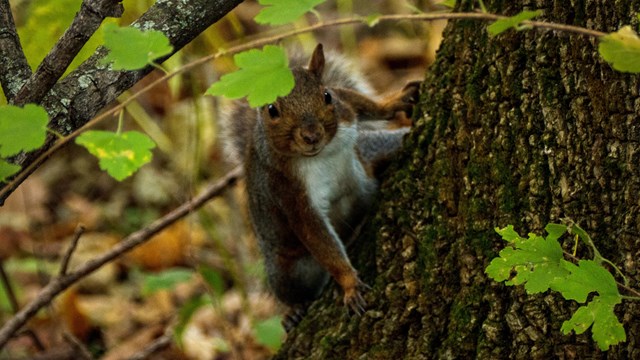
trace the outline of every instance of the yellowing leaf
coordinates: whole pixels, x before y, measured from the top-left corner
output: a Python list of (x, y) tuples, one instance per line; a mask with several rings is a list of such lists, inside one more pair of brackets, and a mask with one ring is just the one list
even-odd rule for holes
[(598, 49), (600, 54), (606, 61), (610, 63), (614, 69), (623, 72), (640, 73), (640, 39), (636, 33), (632, 30), (630, 26), (625, 26), (618, 31), (602, 37)]
[(76, 143), (83, 146), (93, 155), (99, 158), (100, 168), (107, 171), (111, 176), (120, 181), (131, 175), (139, 168), (151, 160), (152, 156), (150, 149), (155, 148), (155, 143), (147, 136), (139, 132), (131, 131), (120, 134), (104, 131), (87, 131), (81, 135), (76, 139)]

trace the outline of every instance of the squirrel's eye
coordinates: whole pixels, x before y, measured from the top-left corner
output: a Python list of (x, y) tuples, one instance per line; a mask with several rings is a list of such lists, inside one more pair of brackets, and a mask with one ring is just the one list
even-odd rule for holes
[(269, 104), (267, 107), (268, 112), (271, 118), (275, 118), (280, 116), (278, 115), (280, 115), (278, 110), (274, 104)]
[(331, 94), (327, 91), (325, 89), (324, 94), (324, 98), (325, 104), (329, 105), (330, 104), (332, 103), (332, 98)]

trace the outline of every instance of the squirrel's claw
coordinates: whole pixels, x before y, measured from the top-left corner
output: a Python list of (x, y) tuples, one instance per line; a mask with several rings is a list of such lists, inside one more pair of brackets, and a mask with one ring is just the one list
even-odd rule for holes
[(354, 313), (358, 316), (361, 316), (365, 313), (367, 305), (365, 299), (364, 301), (363, 293), (367, 290), (372, 288), (363, 282), (359, 282), (355, 288), (349, 292), (345, 292), (344, 299), (344, 304)]
[(418, 102), (419, 98), (419, 94), (420, 88), (422, 84), (422, 81), (412, 81), (407, 83), (402, 90), (402, 100), (407, 103), (414, 104)]
[(282, 324), (286, 332), (288, 333), (298, 324), (302, 321), (307, 312), (307, 305), (307, 304), (294, 306), (289, 308), (287, 312), (284, 316), (282, 320)]
[(401, 111), (405, 113), (407, 117), (411, 117), (413, 110), (413, 108), (417, 103), (419, 99), (419, 93), (422, 82), (420, 81), (413, 81), (406, 84), (402, 90), (397, 94), (395, 99), (397, 99), (393, 101), (393, 107), (395, 112), (399, 112)]

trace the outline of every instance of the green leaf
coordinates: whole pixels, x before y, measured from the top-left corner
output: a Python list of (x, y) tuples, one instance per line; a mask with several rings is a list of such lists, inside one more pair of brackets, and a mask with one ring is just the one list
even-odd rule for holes
[(192, 270), (179, 268), (173, 268), (154, 274), (145, 274), (142, 292), (144, 295), (148, 295), (160, 290), (166, 290), (175, 288), (176, 285), (183, 283), (191, 279), (194, 273)]
[(440, 4), (452, 9), (454, 8), (456, 4), (456, 0), (445, 0), (440, 3)]
[(491, 24), (487, 29), (491, 36), (495, 36), (509, 29), (513, 28), (519, 31), (522, 22), (533, 18), (542, 14), (542, 10), (538, 10), (534, 11), (523, 11), (511, 17), (506, 18), (498, 20)]
[(152, 156), (150, 149), (154, 149), (155, 145), (151, 139), (143, 133), (131, 131), (120, 134), (104, 131), (87, 131), (79, 136), (76, 140), (76, 143), (83, 146), (93, 155), (99, 159), (100, 168), (107, 171), (112, 177), (119, 181), (124, 179), (132, 174), (143, 165), (147, 163), (151, 160)]
[(262, 51), (255, 49), (234, 55), (234, 62), (241, 69), (223, 76), (207, 90), (206, 94), (213, 95), (223, 95), (228, 98), (234, 99), (246, 96), (250, 105), (256, 107), (273, 102), (279, 96), (285, 96), (293, 89), (294, 83), (293, 75), (288, 66), (288, 60), (282, 47), (267, 45)]
[(46, 137), (48, 118), (47, 112), (42, 107), (32, 104), (27, 104), (22, 108), (11, 105), (0, 106), (0, 157), (6, 157), (17, 154), (22, 151), (28, 151), (36, 149), (43, 145)]
[(259, 0), (260, 5), (267, 6), (261, 10), (259, 14), (255, 17), (255, 21), (262, 24), (279, 25), (293, 22), (307, 12), (311, 11), (316, 6), (325, 0)]
[(556, 278), (566, 275), (568, 271), (561, 266), (560, 261), (563, 257), (562, 249), (557, 241), (552, 239), (547, 239), (531, 234), (529, 239), (514, 238), (515, 234), (512, 227), (503, 228), (503, 238), (512, 239), (516, 248), (508, 247), (500, 251), (499, 257), (492, 260), (485, 270), (488, 276), (497, 281), (506, 281), (506, 285), (524, 285), (528, 294), (544, 292), (549, 288)]
[(220, 274), (216, 271), (209, 267), (205, 266), (199, 266), (198, 271), (202, 277), (217, 297), (223, 294), (225, 289), (224, 280)]
[(640, 73), (640, 39), (636, 33), (632, 30), (630, 26), (624, 26), (618, 31), (601, 37), (598, 50), (600, 54), (605, 60), (611, 64), (614, 69), (623, 72)]
[(565, 234), (568, 228), (566, 225), (550, 223), (546, 225), (545, 229), (548, 234), (547, 239), (553, 240), (557, 240)]
[(620, 298), (603, 296), (597, 296), (585, 306), (582, 306), (575, 312), (571, 318), (563, 323), (561, 330), (564, 334), (569, 334), (572, 330), (579, 334), (583, 333), (592, 325), (592, 337), (597, 343), (600, 349), (604, 351), (608, 350), (610, 346), (626, 341), (626, 334), (624, 328), (616, 316), (614, 312), (615, 305), (620, 302)]
[(119, 27), (113, 24), (106, 24), (104, 30), (104, 35), (105, 47), (109, 49), (109, 54), (99, 61), (102, 65), (113, 61), (112, 69), (117, 70), (133, 70), (142, 68), (150, 64), (155, 60), (171, 53), (173, 48), (168, 39), (162, 32), (153, 30), (143, 31), (139, 29), (131, 27)]
[(192, 298), (187, 301), (178, 311), (178, 320), (176, 325), (174, 328), (174, 337), (181, 346), (184, 331), (191, 318), (196, 311), (202, 307), (211, 304), (211, 299), (206, 295), (201, 295), (201, 296)]
[(505, 241), (513, 243), (517, 240), (523, 240), (519, 235), (514, 229), (513, 225), (509, 225), (503, 229), (495, 228), (495, 230)]
[(19, 171), (21, 168), (20, 166), (9, 163), (1, 159), (0, 160), (0, 182), (3, 182), (8, 178)]
[(372, 27), (376, 26), (379, 22), (382, 15), (378, 13), (374, 13), (367, 16), (366, 16), (365, 20), (366, 24), (370, 27)]
[(596, 292), (602, 296), (620, 299), (620, 295), (613, 275), (597, 262), (592, 260), (579, 260), (578, 265), (562, 260), (562, 266), (570, 273), (566, 276), (557, 278), (553, 283), (551, 287), (562, 294), (567, 299), (575, 300), (583, 304), (591, 292)]
[(279, 349), (281, 345), (284, 338), (285, 332), (283, 327), (281, 323), (282, 320), (280, 316), (275, 316), (268, 319), (258, 323), (254, 327), (255, 337), (258, 343), (262, 344), (275, 351)]

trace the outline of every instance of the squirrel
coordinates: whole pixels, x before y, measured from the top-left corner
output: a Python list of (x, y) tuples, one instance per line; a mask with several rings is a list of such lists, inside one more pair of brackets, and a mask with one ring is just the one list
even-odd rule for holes
[(337, 54), (329, 53), (326, 60), (322, 44), (318, 44), (306, 66), (304, 57), (294, 56), (289, 62), (296, 83), (290, 94), (279, 98), (273, 103), (252, 110), (246, 101), (236, 100), (222, 118), (222, 135), (228, 157), (244, 165), (250, 219), (264, 259), (268, 283), (276, 298), (291, 308), (282, 321), (287, 331), (299, 321), (309, 303), (318, 297), (331, 276), (344, 291), (344, 304), (359, 316), (366, 306), (362, 293), (368, 287), (360, 280), (345, 251), (345, 246), (364, 217), (377, 192), (378, 183), (374, 175), (376, 165), (387, 161), (400, 147), (407, 128), (392, 130), (375, 128), (359, 129), (359, 120), (389, 120), (401, 112), (410, 115), (417, 98), (420, 82), (410, 82), (398, 93), (379, 101), (375, 99), (367, 83), (346, 59)]

